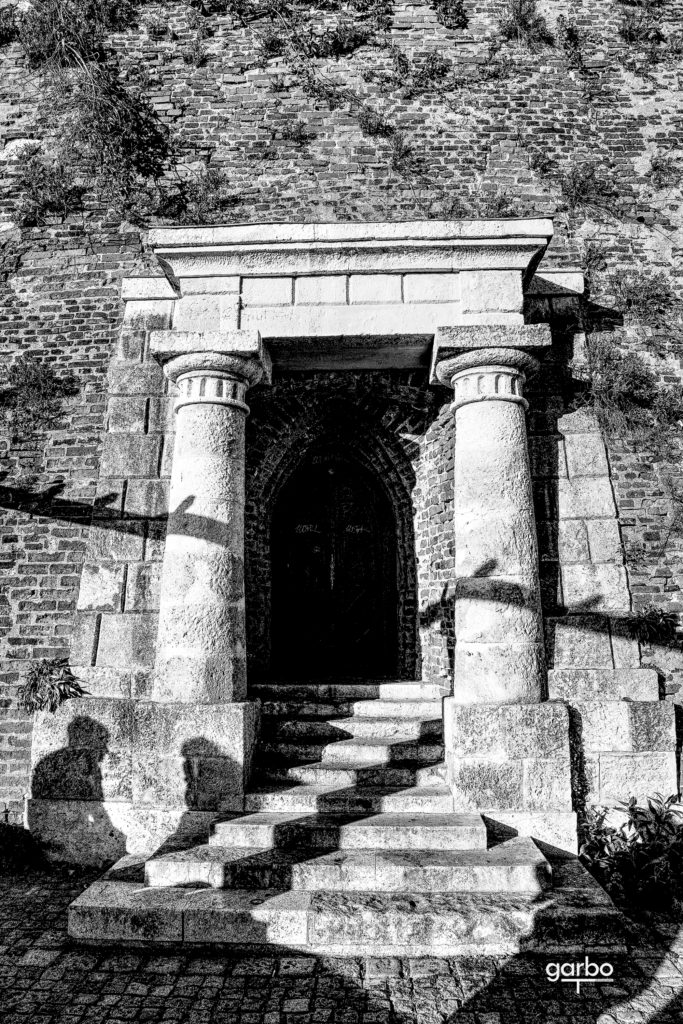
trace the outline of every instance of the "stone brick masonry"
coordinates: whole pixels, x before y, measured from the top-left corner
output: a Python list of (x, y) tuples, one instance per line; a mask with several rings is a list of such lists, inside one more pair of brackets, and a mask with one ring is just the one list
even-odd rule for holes
[[(121, 51), (153, 68), (152, 98), (162, 118), (182, 130), (182, 159), (193, 168), (211, 151), (211, 166), (224, 169), (238, 201), (229, 217), (246, 222), (449, 217), (448, 199), (464, 189), (484, 200), (504, 189), (515, 213), (556, 214), (555, 237), (543, 267), (581, 266), (587, 240), (605, 245), (608, 270), (625, 274), (637, 267), (666, 268), (676, 288), (680, 277), (680, 191), (656, 185), (648, 168), (659, 150), (679, 159), (683, 147), (679, 64), (669, 61), (644, 68), (618, 34), (618, 8), (604, 0), (575, 8), (578, 25), (592, 36), (586, 47), (587, 75), (570, 69), (558, 47), (534, 55), (510, 44), (501, 51), (512, 61), (510, 73), (444, 92), (435, 86), (407, 96), (362, 79), (364, 60), (390, 67), (389, 54), (367, 50), (329, 68), (340, 81), (353, 80), (401, 126), (426, 163), (413, 177), (390, 170), (389, 142), (361, 135), (353, 116), (307, 97), (283, 62), (256, 66), (254, 32), (215, 18), (207, 66), (193, 68), (181, 56), (193, 33), (184, 4), (170, 3), (166, 11), (176, 39), (154, 40), (140, 25), (115, 40)], [(85, 219), (8, 232), (2, 252), (2, 329), (7, 357), (28, 351), (78, 378), (79, 394), (66, 403), (61, 424), (36, 438), (3, 438), (0, 628), (4, 645), (0, 685), (0, 802), (17, 818), (27, 789), (31, 723), (15, 709), (21, 670), (29, 659), (70, 654), (72, 664), (87, 669), (87, 688), (94, 697), (145, 696), (153, 641), (172, 445), (169, 397), (159, 368), (144, 347), (144, 331), (167, 326), (171, 295), (160, 277), (155, 321), (138, 322), (144, 302), (131, 299), (122, 333), (121, 278), (160, 271), (147, 248), (146, 233), (91, 212)], [(583, 411), (568, 411), (567, 355), (580, 350), (586, 308), (571, 290), (558, 289), (539, 276), (525, 294), (526, 318), (552, 322), (557, 363), (549, 360), (530, 394), (530, 443), (538, 522), (549, 663), (556, 670), (581, 670), (592, 688), (618, 670), (623, 687), (641, 662), (658, 668), (669, 697), (677, 695), (680, 655), (667, 649), (635, 653), (622, 628), (628, 609), (652, 602), (679, 613), (683, 565), (665, 487), (643, 455), (613, 441), (607, 452), (594, 423)], [(281, 376), (272, 390), (254, 390), (247, 430), (247, 644), (254, 670), (262, 666), (268, 641), (262, 625), (268, 575), (259, 510), (271, 461), (303, 408), (312, 431), (320, 412), (313, 396), (323, 386), (357, 404), (391, 441), (398, 495), (407, 478), (414, 482), (414, 543), (419, 561), (416, 589), (421, 641), (416, 655), (413, 597), (404, 597), (401, 674), (447, 680), (453, 659), (452, 442), (448, 393), (428, 387), (423, 373), (402, 372)], [(416, 60), (436, 51), (453, 61), (458, 75), (476, 75), (485, 64), (500, 15), (500, 3), (465, 3), (470, 22), (466, 33), (444, 30), (429, 3), (396, 3), (390, 41)], [(37, 119), (18, 45), (4, 50), (2, 128), (8, 184), (1, 201), (7, 221), (13, 218), (12, 188), (17, 141), (43, 137), (47, 126)], [(618, 217), (587, 209), (567, 210), (555, 177), (534, 170), (539, 151), (565, 169), (574, 154), (598, 158), (619, 183)], [(673, 742), (653, 725), (613, 719), (589, 740), (588, 791), (616, 795), (626, 766), (613, 755), (640, 757), (638, 736), (654, 737), (650, 751)], [(663, 356), (647, 355), (663, 380), (677, 382), (682, 374), (675, 331), (666, 329), (653, 339)], [(325, 298), (315, 277), (293, 295), (287, 283), (270, 280), (271, 301), (318, 305)], [(609, 328), (610, 336), (641, 352), (653, 332), (628, 319)], [(388, 279), (350, 279), (349, 309), (364, 302), (363, 286), (395, 301)], [(303, 148), (281, 137), (283, 127), (300, 116), (316, 136)], [(616, 305), (606, 274), (590, 287), (593, 312)], [(676, 3), (667, 6), (664, 28), (674, 31), (682, 13)], [(183, 315), (192, 321), (201, 309), (201, 292)], [(449, 301), (438, 281), (424, 298)], [(467, 304), (481, 309), (484, 293), (464, 296)], [(639, 562), (625, 564), (623, 550), (640, 550)], [(575, 695), (575, 715), (591, 698)], [(551, 22), (558, 11), (545, 4)], [(220, 316), (233, 315), (228, 301)]]

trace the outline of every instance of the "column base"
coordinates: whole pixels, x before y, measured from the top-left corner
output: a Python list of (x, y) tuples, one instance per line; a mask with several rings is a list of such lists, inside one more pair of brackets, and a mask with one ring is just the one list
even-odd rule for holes
[(453, 697), (444, 700), (444, 716), (447, 776), (453, 794), (456, 811), (481, 811), (491, 828), (496, 821), (505, 834), (524, 834), (571, 852), (576, 852), (576, 821), (572, 806), (572, 771), (569, 741), (569, 714), (564, 704), (559, 702), (528, 704), (459, 704)]

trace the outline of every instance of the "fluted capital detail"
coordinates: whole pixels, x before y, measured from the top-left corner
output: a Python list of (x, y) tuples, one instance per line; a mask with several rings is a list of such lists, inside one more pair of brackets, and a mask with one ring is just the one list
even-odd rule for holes
[(249, 409), (244, 398), (249, 387), (262, 381), (270, 382), (272, 364), (257, 332), (205, 333), (160, 331), (151, 333), (151, 348), (154, 355), (161, 361), (166, 375), (178, 388), (176, 411), (188, 405), (201, 404), (232, 406), (248, 414)]
[(436, 365), (436, 374), (439, 381), (454, 390), (453, 406), (455, 410), (469, 403), (489, 401), (506, 401), (521, 404), (525, 409), (529, 406), (523, 395), (525, 381), (537, 372), (539, 364), (534, 357), (517, 349), (497, 348), (481, 348), (445, 359)]

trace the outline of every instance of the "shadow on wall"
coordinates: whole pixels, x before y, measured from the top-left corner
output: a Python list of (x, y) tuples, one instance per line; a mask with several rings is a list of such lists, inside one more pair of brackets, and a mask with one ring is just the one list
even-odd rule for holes
[(193, 737), (184, 742), (177, 757), (155, 752), (153, 745), (136, 749), (134, 738), (128, 736), (126, 745), (112, 745), (108, 728), (91, 717), (79, 714), (67, 727), (67, 746), (44, 755), (33, 768), (27, 826), (44, 844), (49, 858), (105, 866), (124, 856), (130, 848), (152, 850), (161, 843), (169, 848), (207, 839), (210, 819), (217, 813), (226, 794), (234, 788), (236, 774), (244, 769), (206, 737)]

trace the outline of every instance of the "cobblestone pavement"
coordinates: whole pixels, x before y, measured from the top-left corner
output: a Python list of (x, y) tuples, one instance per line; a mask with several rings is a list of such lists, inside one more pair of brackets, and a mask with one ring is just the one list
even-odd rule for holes
[(0, 878), (0, 1018), (4, 1024), (102, 1024), (214, 1024), (494, 1024), (543, 1024), (550, 1021), (577, 1024), (662, 1024), (683, 1022), (683, 942), (674, 927), (649, 942), (646, 932), (636, 954), (613, 958), (614, 984), (584, 986), (578, 996), (573, 986), (548, 982), (544, 969), (550, 957), (520, 955), (508, 958), (345, 960), (292, 955), (279, 958), (150, 950), (85, 949), (72, 945), (66, 933), (66, 910), (70, 901), (95, 877), (93, 873), (62, 873)]

